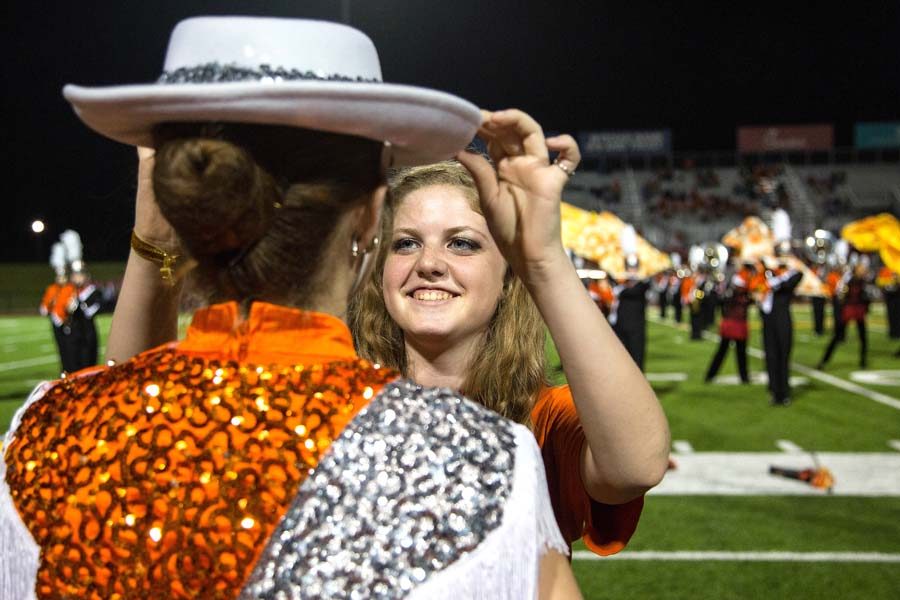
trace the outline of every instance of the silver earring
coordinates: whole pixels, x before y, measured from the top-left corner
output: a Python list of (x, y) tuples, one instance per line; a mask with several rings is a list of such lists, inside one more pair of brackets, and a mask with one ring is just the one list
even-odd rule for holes
[(381, 165), (382, 171), (392, 168), (394, 164), (394, 158), (392, 146), (391, 142), (385, 141), (383, 144), (381, 159)]
[(348, 299), (353, 297), (359, 290), (366, 276), (369, 275), (369, 266), (374, 256), (374, 253), (367, 253), (369, 252), (363, 254), (359, 269), (357, 270), (348, 295)]
[(351, 243), (351, 253), (352, 257), (357, 258), (360, 253), (359, 243), (356, 237), (354, 236)]

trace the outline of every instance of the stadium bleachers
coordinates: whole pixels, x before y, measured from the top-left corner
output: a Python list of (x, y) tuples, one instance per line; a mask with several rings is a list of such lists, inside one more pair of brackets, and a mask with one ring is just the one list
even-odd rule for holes
[(750, 166), (723, 166), (643, 168), (621, 168), (605, 172), (583, 169), (575, 174), (565, 192), (566, 201), (592, 211), (609, 210), (634, 225), (655, 246), (668, 251), (682, 251), (691, 244), (718, 239), (748, 215), (758, 215), (766, 219), (775, 208), (785, 208), (792, 215), (795, 237), (806, 235), (818, 227), (836, 231), (847, 221), (884, 211), (900, 214), (900, 163), (863, 164), (850, 163), (808, 164), (792, 164), (775, 162)]

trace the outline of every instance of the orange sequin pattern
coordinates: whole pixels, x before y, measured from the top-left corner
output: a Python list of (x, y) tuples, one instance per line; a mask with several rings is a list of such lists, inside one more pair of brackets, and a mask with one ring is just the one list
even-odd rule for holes
[(7, 478), (15, 505), (42, 551), (36, 591), (41, 598), (236, 598), (246, 577), (303, 480), (356, 413), (396, 374), (360, 360), (311, 365), (261, 367), (187, 356), (167, 349), (151, 352), (93, 375), (64, 379), (27, 410), (7, 450)]

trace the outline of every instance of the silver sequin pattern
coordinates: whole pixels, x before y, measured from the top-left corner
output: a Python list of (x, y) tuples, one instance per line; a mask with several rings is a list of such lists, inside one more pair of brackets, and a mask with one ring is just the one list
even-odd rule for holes
[(353, 77), (341, 74), (320, 72), (308, 70), (303, 71), (264, 64), (254, 67), (248, 67), (213, 62), (189, 67), (181, 67), (172, 71), (166, 71), (158, 78), (157, 83), (162, 84), (184, 84), (227, 83), (251, 81), (257, 81), (265, 83), (275, 83), (295, 81), (313, 81), (371, 83), (381, 83), (380, 79), (374, 78)]
[(404, 597), (433, 573), (438, 572), (478, 546), (485, 536), (500, 525), (513, 482), (515, 438), (509, 421), (447, 389), (423, 388), (405, 380), (388, 385), (348, 426), (304, 484), (260, 558), (240, 598), (290, 599), (309, 598), (387, 599)]

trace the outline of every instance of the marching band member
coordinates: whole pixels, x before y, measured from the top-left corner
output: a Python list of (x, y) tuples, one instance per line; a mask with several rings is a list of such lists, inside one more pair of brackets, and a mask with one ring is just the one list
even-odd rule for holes
[(767, 290), (760, 305), (760, 311), (762, 320), (766, 362), (772, 404), (786, 406), (790, 404), (789, 369), (793, 338), (793, 329), (790, 306), (794, 290), (802, 278), (802, 273), (791, 268), (782, 262), (766, 267), (765, 276)]
[(69, 338), (64, 328), (68, 312), (65, 308), (69, 299), (75, 295), (74, 287), (68, 280), (66, 268), (67, 264), (65, 246), (60, 242), (55, 242), (51, 249), (50, 265), (55, 270), (55, 281), (46, 288), (39, 306), (40, 315), (49, 317), (63, 370), (67, 370), (69, 351), (68, 342)]
[(888, 267), (883, 265), (879, 271), (875, 282), (881, 291), (884, 300), (889, 328), (888, 334), (891, 339), (896, 339), (900, 338), (900, 273), (894, 272)]
[(705, 293), (703, 289), (706, 278), (705, 273), (702, 269), (703, 251), (699, 246), (692, 246), (689, 252), (689, 262), (691, 273), (683, 279), (681, 291), (682, 305), (688, 308), (689, 314), (691, 333), (690, 339), (695, 340), (701, 339), (702, 328), (702, 316), (700, 312), (700, 303)]
[(834, 333), (822, 358), (817, 365), (817, 369), (822, 370), (828, 363), (837, 345), (845, 341), (846, 337), (846, 327), (852, 321), (856, 322), (860, 345), (859, 367), (864, 369), (867, 365), (867, 346), (866, 317), (869, 303), (869, 299), (865, 289), (868, 270), (865, 264), (861, 261), (854, 264), (847, 270), (839, 285), (835, 296), (840, 307), (839, 316), (841, 326), (834, 329)]
[(684, 272), (681, 265), (681, 255), (672, 252), (671, 257), (673, 267), (673, 271), (669, 277), (669, 285), (667, 291), (669, 304), (673, 307), (675, 321), (681, 324), (683, 316), (683, 307), (681, 297), (682, 287), (684, 283)]
[(802, 278), (802, 273), (788, 265), (785, 259), (790, 250), (790, 221), (786, 212), (780, 209), (773, 214), (773, 227), (777, 253), (782, 256), (776, 261), (770, 260), (766, 263), (765, 277), (768, 290), (764, 296), (760, 305), (762, 319), (768, 383), (772, 404), (776, 406), (786, 406), (790, 404), (789, 368), (793, 339), (793, 328), (790, 305), (795, 290)]
[(661, 319), (665, 319), (669, 302), (668, 288), (669, 288), (671, 277), (669, 271), (664, 271), (656, 276), (654, 279), (654, 289), (657, 294), (658, 299), (659, 317)]
[[(811, 304), (813, 316), (814, 331), (816, 336), (822, 336), (824, 333), (824, 318), (826, 298), (822, 296), (813, 296), (811, 299)], [(825, 264), (818, 263), (814, 266), (813, 271), (817, 277), (825, 283), (828, 275), (828, 270)]]
[(705, 382), (710, 383), (718, 372), (730, 345), (734, 341), (737, 363), (741, 381), (745, 384), (750, 383), (747, 365), (747, 359), (746, 346), (749, 332), (747, 321), (748, 308), (753, 302), (749, 291), (751, 282), (755, 274), (754, 266), (749, 264), (733, 275), (722, 298), (722, 319), (719, 326), (720, 344), (706, 373)]
[(70, 281), (74, 287), (74, 293), (66, 304), (68, 315), (66, 323), (70, 357), (66, 372), (74, 372), (98, 363), (98, 337), (94, 318), (102, 306), (102, 294), (93, 283), (82, 259), (83, 247), (79, 234), (71, 229), (61, 233), (61, 241), (65, 247), (71, 271)]
[(641, 279), (638, 274), (637, 239), (633, 226), (627, 225), (621, 232), (621, 243), (625, 264), (626, 275), (612, 287), (614, 300), (608, 316), (608, 320), (617, 336), (639, 368), (643, 371), (646, 345), (646, 321), (647, 295), (650, 285), (649, 279)]

